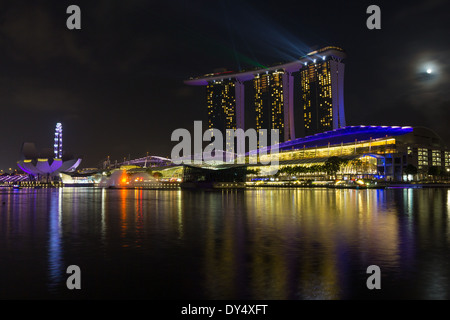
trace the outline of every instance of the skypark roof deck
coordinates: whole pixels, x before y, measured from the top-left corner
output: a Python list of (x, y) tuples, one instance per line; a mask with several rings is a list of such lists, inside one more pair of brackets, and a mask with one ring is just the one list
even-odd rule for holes
[(267, 72), (272, 72), (286, 70), (284, 71), (294, 72), (299, 70), (310, 63), (315, 63), (316, 61), (325, 60), (329, 57), (333, 57), (340, 60), (346, 57), (344, 50), (338, 47), (333, 46), (329, 46), (309, 53), (298, 60), (275, 65), (265, 68), (263, 67), (251, 70), (247, 70), (239, 72), (229, 71), (208, 74), (197, 77), (192, 77), (184, 82), (189, 85), (200, 85), (198, 86), (206, 85), (210, 82), (219, 81), (226, 79), (236, 79), (242, 81), (247, 81), (253, 79), (255, 75)]

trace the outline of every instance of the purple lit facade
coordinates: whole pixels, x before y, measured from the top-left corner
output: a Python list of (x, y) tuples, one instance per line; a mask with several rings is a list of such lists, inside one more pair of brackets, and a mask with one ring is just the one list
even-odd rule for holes
[(296, 139), (282, 143), (278, 146), (281, 151), (296, 149), (327, 146), (328, 145), (344, 144), (357, 142), (373, 140), (381, 138), (399, 136), (413, 132), (413, 127), (387, 126), (366, 126), (362, 125), (360, 126), (349, 126), (301, 138)]
[(29, 180), (27, 175), (19, 174), (21, 175), (6, 175), (0, 176), (0, 183), (15, 183)]
[(74, 172), (81, 162), (81, 159), (72, 159), (65, 161), (58, 159), (27, 159), (19, 161), (17, 164), (21, 170), (35, 177), (44, 176), (53, 176), (61, 172)]
[(62, 158), (62, 125), (61, 123), (57, 123), (55, 130), (54, 147), (54, 154), (55, 158), (60, 159)]
[(62, 123), (57, 123), (55, 131), (54, 145), (53, 146), (53, 153), (51, 149), (44, 149), (38, 152), (34, 143), (27, 142), (23, 144), (21, 152), (21, 160), (17, 162), (18, 167), (26, 173), (33, 176), (35, 179), (39, 180), (44, 178), (48, 179), (57, 175), (62, 172), (74, 172), (81, 163), (82, 159), (63, 152), (62, 145)]
[[(406, 179), (417, 180), (427, 178), (430, 167), (436, 167), (443, 174), (450, 172), (450, 151), (445, 143), (433, 130), (423, 127), (395, 126), (349, 126), (277, 144), (277, 151), (280, 157), (279, 165), (293, 165), (306, 164), (314, 162), (323, 162), (331, 156), (336, 156), (349, 159), (369, 157), (376, 159), (377, 174), (393, 181), (401, 181)], [(271, 150), (271, 146), (249, 151), (246, 155), (268, 154)], [(406, 173), (406, 168), (412, 166), (417, 170), (415, 174)]]

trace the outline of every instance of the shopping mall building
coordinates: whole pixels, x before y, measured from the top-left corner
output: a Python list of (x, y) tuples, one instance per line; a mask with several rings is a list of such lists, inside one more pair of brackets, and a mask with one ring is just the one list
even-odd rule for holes
[[(302, 166), (307, 167), (324, 165), (328, 158), (336, 156), (347, 161), (341, 167), (338, 173), (338, 178), (345, 179), (356, 176), (363, 178), (382, 179), (388, 181), (423, 180), (429, 178), (431, 166), (440, 175), (448, 175), (450, 170), (450, 152), (440, 137), (432, 130), (422, 127), (374, 126), (349, 126), (289, 141), (279, 144), (279, 168), (294, 166)], [(258, 176), (263, 176), (270, 171), (270, 166), (253, 165), (253, 169), (258, 169)], [(327, 177), (325, 172), (310, 172), (302, 174), (303, 177)], [(261, 161), (269, 161), (262, 156)], [(265, 157), (270, 157), (269, 151)]]

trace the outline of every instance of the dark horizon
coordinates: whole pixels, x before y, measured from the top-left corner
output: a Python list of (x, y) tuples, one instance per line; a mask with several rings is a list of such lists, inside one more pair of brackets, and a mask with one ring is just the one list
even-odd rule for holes
[[(450, 93), (447, 88), (450, 67), (447, 59), (450, 49), (446, 40), (450, 30), (450, 23), (446, 17), (448, 3), (438, 0), (397, 3), (357, 1), (350, 3), (322, 2), (318, 4), (289, 1), (220, 1), (212, 3), (192, 3), (188, 1), (176, 1), (169, 3), (134, 1), (123, 3), (77, 1), (77, 3), (40, 1), (32, 4), (2, 4), (0, 18), (0, 60), (2, 65), (0, 102), (2, 126), (0, 169), (17, 168), (22, 142), (34, 142), (39, 149), (52, 148), (55, 125), (61, 121), (64, 132), (63, 149), (84, 158), (80, 168), (97, 166), (105, 157), (120, 161), (126, 157), (137, 158), (149, 154), (167, 157), (175, 143), (170, 141), (171, 132), (179, 127), (192, 131), (194, 120), (207, 120), (204, 88), (188, 86), (183, 81), (193, 76), (200, 76), (221, 68), (238, 71), (250, 67), (270, 65), (295, 59), (319, 47), (334, 45), (344, 48), (348, 56), (345, 62), (345, 109), (347, 125), (379, 125), (424, 126), (433, 130), (448, 143), (450, 136), (447, 123), (450, 118)], [(81, 30), (67, 30), (66, 25), (66, 7), (76, 3), (81, 9)], [(367, 6), (377, 4), (381, 9), (381, 30), (370, 30), (366, 28)]]

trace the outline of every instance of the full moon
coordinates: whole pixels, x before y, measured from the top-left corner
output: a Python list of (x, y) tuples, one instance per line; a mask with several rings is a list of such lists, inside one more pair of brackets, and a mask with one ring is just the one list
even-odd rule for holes
[(429, 68), (426, 70), (427, 74), (431, 74), (432, 73), (432, 69), (430, 68)]

